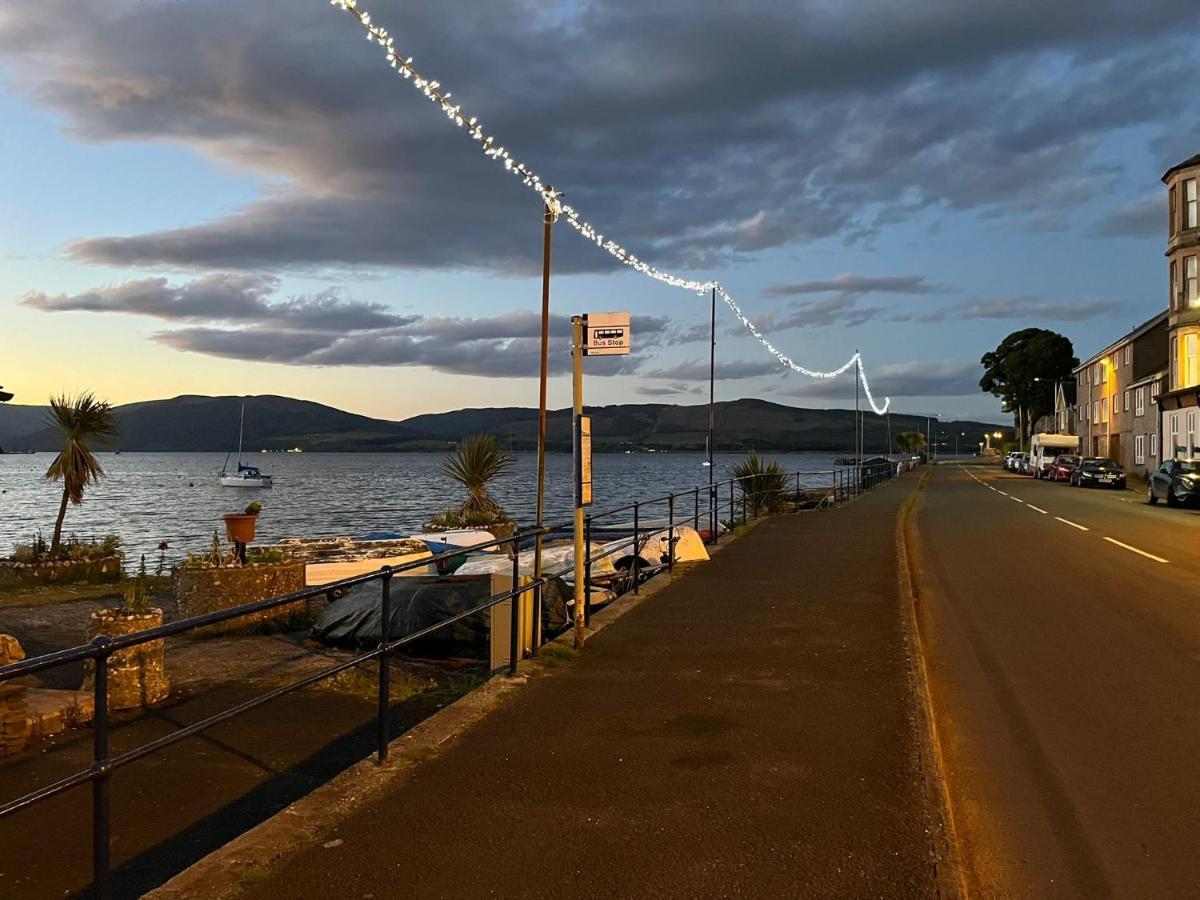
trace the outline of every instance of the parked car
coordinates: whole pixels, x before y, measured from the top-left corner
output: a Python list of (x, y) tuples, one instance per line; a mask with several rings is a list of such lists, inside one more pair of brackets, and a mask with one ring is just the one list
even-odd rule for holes
[(1010, 451), (1009, 453), (1005, 454), (1002, 460), (1003, 468), (1007, 471), (1012, 471), (1013, 460), (1016, 455), (1017, 451)]
[(1110, 458), (1082, 458), (1071, 475), (1071, 484), (1082, 487), (1109, 487), (1123, 490), (1126, 486), (1126, 476), (1122, 468)]
[(1024, 475), (1029, 475), (1033, 474), (1033, 470), (1031, 466), (1031, 458), (1028, 453), (1023, 452), (1018, 455), (1015, 471), (1019, 474)]
[(1073, 473), (1080, 461), (1080, 457), (1072, 455), (1058, 455), (1052, 462), (1046, 477), (1053, 481), (1071, 483)]
[(1193, 504), (1200, 500), (1200, 459), (1186, 459), (1182, 460), (1167, 460), (1151, 474), (1147, 491), (1147, 499), (1150, 504), (1155, 504), (1162, 498), (1170, 506)]
[(1006, 460), (1005, 466), (1008, 471), (1015, 472), (1021, 472), (1021, 465), (1023, 460), (1027, 460), (1028, 454), (1020, 451), (1013, 451)]

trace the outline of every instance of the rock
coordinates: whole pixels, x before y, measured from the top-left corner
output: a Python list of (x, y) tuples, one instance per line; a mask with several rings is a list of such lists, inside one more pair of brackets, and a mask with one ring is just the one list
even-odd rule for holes
[(25, 659), (26, 655), (17, 638), (9, 634), (0, 634), (0, 666), (11, 664)]

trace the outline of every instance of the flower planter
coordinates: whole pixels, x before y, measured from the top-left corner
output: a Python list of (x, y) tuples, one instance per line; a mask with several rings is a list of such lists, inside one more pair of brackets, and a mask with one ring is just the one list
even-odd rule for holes
[[(181, 566), (174, 568), (173, 581), (178, 615), (183, 618), (226, 609), (302, 590), (305, 586), (305, 562), (301, 560), (288, 560), (283, 562), (242, 565), (189, 567)], [(286, 627), (308, 616), (308, 602), (303, 600), (201, 629), (204, 634), (262, 631), (264, 624)]]
[[(108, 684), (108, 706), (110, 710), (133, 709), (151, 705), (166, 699), (169, 693), (169, 682), (165, 673), (164, 652), (164, 641), (159, 639), (130, 647), (112, 654), (107, 662)], [(136, 633), (163, 624), (163, 611), (154, 607), (144, 614), (138, 614), (124, 608), (104, 608), (91, 614), (87, 632), (89, 641), (100, 635), (115, 637)], [(94, 661), (88, 660), (85, 664), (85, 677), (81, 690), (92, 691), (94, 684)]]
[(81, 583), (114, 583), (120, 581), (122, 572), (122, 556), (119, 553), (96, 559), (44, 561), (23, 563), (0, 558), (0, 590), (48, 584)]
[(256, 529), (257, 515), (251, 514), (225, 514), (223, 518), (226, 526), (227, 539), (237, 544), (248, 544), (254, 540)]

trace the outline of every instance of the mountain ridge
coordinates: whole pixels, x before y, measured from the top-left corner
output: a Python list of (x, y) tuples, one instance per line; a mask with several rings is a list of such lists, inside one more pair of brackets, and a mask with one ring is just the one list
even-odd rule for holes
[[(491, 433), (509, 450), (536, 449), (538, 410), (524, 407), (483, 407), (417, 415), (401, 421), (372, 418), (311, 401), (272, 395), (237, 397), (188, 394), (161, 400), (140, 401), (115, 407), (118, 435), (111, 448), (140, 452), (224, 452), (235, 446), (242, 403), (246, 409), (245, 448), (247, 452), (288, 450), (297, 447), (308, 452), (395, 452), (441, 450), (473, 433)], [(716, 450), (844, 450), (854, 445), (854, 410), (793, 407), (755, 397), (716, 403)], [(708, 404), (638, 403), (588, 406), (593, 419), (593, 448), (600, 452), (633, 449), (702, 450), (706, 443)], [(51, 428), (28, 427), (31, 422), (44, 422), (46, 407), (0, 405), (0, 446), (10, 451), (59, 449), (59, 441)], [(571, 450), (571, 412), (568, 408), (548, 411), (548, 448), (553, 451)], [(972, 447), (997, 424), (972, 421), (941, 422), (935, 427), (948, 434), (960, 433), (961, 447)], [(887, 442), (887, 421), (868, 412), (864, 419), (864, 445), (869, 452), (883, 451)], [(925, 430), (926, 417), (898, 414), (890, 416), (892, 434)]]

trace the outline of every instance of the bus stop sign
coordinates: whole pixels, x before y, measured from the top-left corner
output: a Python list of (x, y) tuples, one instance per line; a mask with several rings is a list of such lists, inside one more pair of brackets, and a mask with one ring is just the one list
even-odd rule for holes
[(584, 314), (584, 330), (583, 353), (588, 356), (621, 355), (629, 355), (631, 347), (631, 317), (629, 312), (599, 312)]

